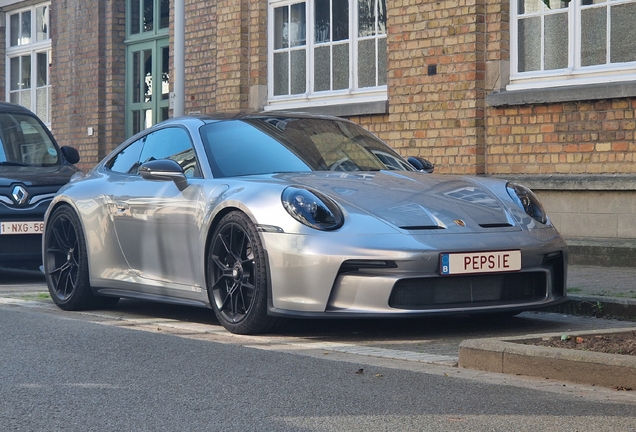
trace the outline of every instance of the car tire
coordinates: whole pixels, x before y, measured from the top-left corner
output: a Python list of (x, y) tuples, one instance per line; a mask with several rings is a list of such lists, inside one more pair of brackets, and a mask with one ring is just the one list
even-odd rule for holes
[(48, 220), (44, 237), (44, 272), (50, 295), (55, 304), (63, 310), (81, 310), (99, 307), (108, 308), (114, 306), (119, 299), (115, 297), (105, 297), (97, 296), (93, 293), (89, 283), (88, 261), (85, 237), (79, 219), (73, 210), (67, 206), (61, 206), (54, 211)]
[(218, 320), (228, 331), (238, 334), (258, 334), (273, 330), (277, 320), (267, 314), (267, 295), (268, 277), (265, 252), (259, 235), (254, 225), (246, 215), (237, 210), (224, 216), (214, 230), (208, 251), (208, 291), (210, 302)]

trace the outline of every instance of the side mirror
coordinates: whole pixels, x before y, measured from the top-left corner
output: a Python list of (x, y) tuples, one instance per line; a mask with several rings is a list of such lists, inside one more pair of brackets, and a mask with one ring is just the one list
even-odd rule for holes
[(78, 150), (73, 147), (67, 146), (62, 146), (61, 149), (62, 153), (65, 158), (69, 163), (74, 164), (78, 163), (80, 160), (80, 156)]
[(163, 159), (159, 160), (155, 160), (144, 163), (139, 167), (139, 172), (144, 179), (162, 181), (173, 181), (180, 191), (183, 191), (188, 185), (188, 183), (182, 168), (178, 163), (173, 160), (167, 159)]
[(434, 170), (434, 166), (431, 162), (426, 159), (419, 157), (411, 156), (406, 160), (418, 171), (428, 173), (432, 173)]

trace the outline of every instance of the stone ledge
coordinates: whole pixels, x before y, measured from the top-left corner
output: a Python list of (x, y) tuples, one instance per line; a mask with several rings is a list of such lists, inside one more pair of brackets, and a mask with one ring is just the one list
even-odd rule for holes
[[(619, 386), (627, 388), (636, 388), (636, 356), (609, 354), (569, 349), (525, 345), (520, 342), (535, 340), (545, 337), (561, 337), (561, 332), (500, 339), (478, 339), (462, 341), (459, 348), (459, 367), (500, 373), (531, 376), (590, 385), (597, 385), (614, 388)], [(569, 336), (588, 336), (636, 331), (636, 328), (625, 328), (578, 332)]]
[(636, 81), (629, 81), (625, 82), (621, 82), (598, 84), (587, 84), (559, 87), (495, 92), (491, 93), (486, 96), (486, 102), (493, 107), (535, 104), (543, 104), (565, 102), (572, 102), (592, 100), (597, 100), (632, 97), (636, 96)]
[(636, 191), (636, 175), (626, 174), (609, 174), (605, 175), (577, 174), (527, 175), (505, 175), (499, 174), (491, 177), (499, 178), (515, 182), (536, 190), (593, 191)]

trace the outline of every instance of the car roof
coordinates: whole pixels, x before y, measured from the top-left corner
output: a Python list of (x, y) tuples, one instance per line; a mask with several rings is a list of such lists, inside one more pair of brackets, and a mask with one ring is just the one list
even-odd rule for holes
[(290, 119), (295, 118), (307, 118), (324, 119), (344, 121), (349, 121), (338, 117), (301, 112), (273, 111), (267, 111), (265, 112), (217, 112), (208, 114), (192, 113), (179, 117), (172, 118), (164, 122), (164, 124), (176, 121), (183, 121), (189, 119), (195, 119), (205, 123), (210, 123), (219, 121), (236, 120), (255, 118), (286, 118)]
[(27, 114), (34, 115), (33, 112), (26, 108), (20, 105), (7, 102), (3, 101), (0, 101), (0, 112), (18, 112)]

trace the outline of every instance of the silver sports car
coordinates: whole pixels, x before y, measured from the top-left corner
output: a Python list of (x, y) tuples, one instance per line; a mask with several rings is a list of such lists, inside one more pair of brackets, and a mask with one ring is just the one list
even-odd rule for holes
[(515, 314), (522, 311), (550, 306), (566, 300), (567, 247), (533, 193), (523, 186), (494, 178), (430, 174), (426, 161), (411, 159), (410, 163), (359, 125), (337, 118), (282, 114), (257, 114), (232, 117), (184, 117), (166, 121), (136, 135), (117, 148), (84, 177), (61, 188), (46, 214), (43, 247), (44, 270), (51, 295), (58, 307), (68, 310), (113, 306), (121, 296), (212, 308), (221, 324), (232, 333), (250, 334), (269, 331), (281, 317), (411, 317), (432, 314)]

